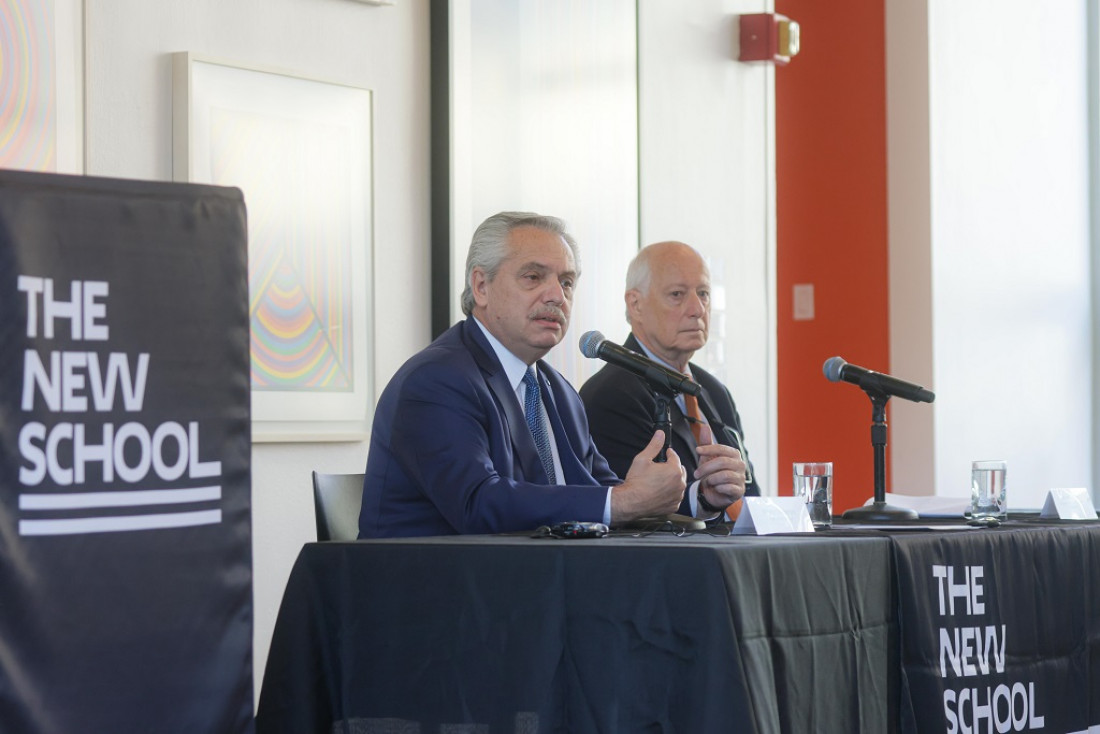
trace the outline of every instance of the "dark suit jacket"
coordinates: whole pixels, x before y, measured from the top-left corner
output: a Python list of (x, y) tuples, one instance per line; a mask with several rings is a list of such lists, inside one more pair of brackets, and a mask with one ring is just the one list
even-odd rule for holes
[(365, 476), (359, 538), (466, 534), (482, 534), (528, 530), (563, 520), (602, 521), (607, 487), (621, 483), (593, 443), (578, 393), (557, 371), (540, 361), (538, 366), (544, 401), (554, 432), (566, 484), (549, 486), (520, 404), (500, 363), (473, 317), (452, 327), (401, 367), (384, 390), (375, 412)]
[[(600, 452), (605, 456), (612, 469), (620, 476), (624, 476), (634, 458), (648, 443), (655, 429), (654, 413), (657, 403), (644, 379), (613, 364), (607, 364), (581, 387), (580, 392), (586, 411), (592, 435)], [(704, 400), (727, 428), (738, 432), (744, 442), (740, 418), (730, 392), (717, 378), (692, 362), (689, 367), (694, 379), (704, 389), (699, 399), (702, 409)], [(688, 421), (674, 401), (670, 407), (672, 431), (671, 448), (675, 450), (687, 472), (689, 486), (693, 480), (693, 474), (698, 465), (694, 439)], [(715, 431), (717, 442), (738, 448), (736, 441), (726, 431)], [(643, 349), (632, 333), (624, 343), (626, 347), (643, 354)], [(753, 482), (748, 485), (746, 494), (754, 496), (761, 494), (753, 472)], [(691, 516), (688, 492), (679, 510), (680, 514)]]

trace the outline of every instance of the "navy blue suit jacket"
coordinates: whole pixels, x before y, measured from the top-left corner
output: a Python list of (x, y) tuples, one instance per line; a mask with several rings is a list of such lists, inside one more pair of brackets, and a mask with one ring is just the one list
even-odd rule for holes
[(607, 487), (621, 483), (592, 442), (583, 406), (576, 391), (561, 375), (540, 360), (538, 367), (543, 397), (554, 431), (565, 482), (549, 486), (520, 404), (502, 366), (473, 317), (455, 325), (403, 365), (388, 384), (376, 408), (367, 463), (360, 520), (360, 538), (461, 534), (484, 534), (528, 530), (565, 520), (602, 521)]

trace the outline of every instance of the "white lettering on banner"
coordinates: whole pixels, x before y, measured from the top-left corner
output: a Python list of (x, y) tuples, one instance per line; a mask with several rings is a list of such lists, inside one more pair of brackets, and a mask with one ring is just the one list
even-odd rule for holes
[(26, 412), (33, 410), (35, 393), (39, 394), (49, 412), (86, 412), (88, 407), (85, 383), (90, 388), (93, 408), (98, 412), (107, 412), (114, 408), (116, 388), (121, 388), (123, 408), (130, 413), (142, 410), (148, 371), (149, 353), (139, 353), (135, 372), (131, 372), (130, 364), (125, 354), (111, 353), (108, 357), (106, 372), (101, 368), (100, 355), (92, 352), (50, 352), (48, 369), (39, 354), (29, 348), (24, 355), (24, 381), (20, 408)]
[(1005, 669), (1005, 637), (1006, 625), (989, 625), (983, 628), (975, 627), (956, 628), (952, 630), (940, 627), (940, 663), (941, 677), (947, 677), (947, 663), (950, 663), (953, 674), (957, 677), (980, 675), (988, 675), (991, 671), (989, 658), (991, 651), (994, 657), (994, 668), (996, 672), (1003, 673)]
[(1029, 683), (1025, 689), (1024, 683), (1016, 682), (1011, 687), (1005, 684), (980, 688), (965, 688), (958, 692), (951, 690), (944, 691), (944, 709), (948, 724), (947, 733), (952, 734), (989, 734), (1042, 729), (1045, 725), (1045, 717), (1036, 715), (1034, 683)]
[(53, 279), (19, 275), (17, 281), (17, 289), (27, 294), (27, 336), (33, 338), (38, 336), (39, 309), (40, 295), (42, 305), (41, 314), (43, 337), (53, 339), (55, 334), (54, 321), (67, 318), (70, 322), (70, 332), (73, 340), (106, 341), (109, 337), (108, 326), (97, 321), (106, 317), (106, 305), (98, 301), (98, 297), (106, 298), (109, 292), (108, 283), (101, 281), (73, 281), (70, 285), (70, 301), (60, 301), (55, 298)]
[[(80, 486), (92, 481), (108, 486), (117, 481), (136, 484), (154, 479), (169, 482), (184, 479), (206, 479), (222, 475), (221, 461), (201, 459), (199, 422), (167, 421), (151, 427), (137, 421), (95, 424), (99, 438), (90, 437), (87, 425), (77, 421), (61, 421), (50, 427), (40, 420), (26, 422), (20, 429), (18, 443), (21, 460), (19, 482), (29, 488), (48, 481), (58, 487)], [(143, 410), (151, 354), (142, 352), (133, 360), (124, 352), (101, 353), (83, 350), (41, 352), (29, 348), (24, 353), (21, 410), (28, 413), (36, 410), (69, 415), (112, 412), (120, 407), (130, 414)], [(18, 290), (26, 295), (26, 337), (54, 340), (58, 323), (66, 323), (72, 341), (109, 341), (106, 304), (110, 285), (103, 281), (72, 281), (67, 299), (57, 296), (53, 279), (21, 275), (17, 279)], [(20, 533), (38, 535), (177, 527), (221, 521), (221, 510), (158, 515), (67, 519), (20, 520)], [(35, 511), (48, 509), (39, 502), (26, 505)], [(130, 490), (136, 496), (149, 496), (140, 490)], [(203, 494), (187, 494), (195, 502)]]
[(956, 615), (955, 601), (958, 597), (965, 601), (965, 614), (984, 614), (984, 601), (980, 601), (984, 591), (981, 580), (984, 575), (984, 568), (980, 566), (969, 566), (963, 567), (963, 583), (955, 583), (955, 568), (951, 566), (933, 565), (933, 576), (938, 580), (939, 598), (939, 615)]
[[(943, 695), (943, 709), (947, 724), (947, 734), (998, 734), (1044, 728), (1045, 717), (1036, 713), (1036, 695), (1034, 682), (1018, 682), (1010, 684), (973, 685), (956, 690), (947, 687)], [(939, 626), (939, 653), (941, 678), (972, 678), (1006, 673), (1007, 624), (989, 624), (979, 625)], [(971, 617), (985, 614), (985, 570), (983, 566), (956, 566), (932, 564), (931, 574), (936, 583), (939, 617)]]
[[(123, 481), (133, 483), (146, 480), (152, 467), (157, 478), (168, 482), (178, 479), (187, 471), (190, 478), (218, 477), (221, 472), (221, 461), (199, 461), (199, 431), (197, 422), (190, 422), (186, 432), (178, 422), (167, 422), (158, 426), (152, 434), (141, 424), (133, 422), (125, 423), (116, 431), (112, 423), (104, 424), (101, 443), (88, 443), (85, 439), (85, 428), (82, 424), (60, 423), (48, 431), (43, 423), (31, 422), (22, 427), (19, 439), (20, 451), (28, 465), (20, 467), (20, 483), (26, 486), (38, 485), (48, 476), (56, 485), (85, 484), (89, 462), (102, 464), (102, 482), (113, 482), (116, 471)], [(131, 465), (126, 463), (124, 451), (127, 440), (133, 440), (139, 452), (136, 461)], [(71, 466), (63, 466), (58, 454), (64, 444), (71, 444), (73, 458)], [(171, 464), (168, 459), (173, 454), (176, 458)], [(174, 451), (166, 451), (166, 446), (172, 446)]]

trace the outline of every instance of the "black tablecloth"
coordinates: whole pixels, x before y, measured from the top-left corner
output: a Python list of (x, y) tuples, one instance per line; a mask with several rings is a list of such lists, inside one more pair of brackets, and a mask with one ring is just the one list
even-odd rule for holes
[(257, 716), (257, 732), (693, 732), (886, 732), (897, 718), (896, 601), (889, 537), (723, 537), (653, 537), (556, 540), (493, 536), (311, 544), (304, 546), (290, 577), (272, 640)]
[(1045, 525), (1033, 519), (986, 530), (945, 533), (892, 533), (897, 573), (901, 673), (900, 696), (900, 730), (904, 732), (998, 732), (1040, 730), (1048, 732), (1100, 732), (1100, 524), (1067, 522)]
[(1030, 515), (993, 528), (892, 526), (884, 531), (842, 525), (813, 535), (750, 537), (612, 537), (595, 540), (557, 540), (496, 536), (305, 545), (290, 578), (274, 634), (257, 717), (258, 733), (277, 732), (759, 732), (1082, 732), (1100, 728), (1100, 523), (1046, 522)]

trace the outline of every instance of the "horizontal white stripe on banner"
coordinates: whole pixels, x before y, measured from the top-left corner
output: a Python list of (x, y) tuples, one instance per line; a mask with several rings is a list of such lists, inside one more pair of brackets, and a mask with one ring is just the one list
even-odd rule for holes
[(47, 520), (19, 520), (19, 533), (23, 536), (62, 535), (184, 527), (220, 523), (222, 519), (222, 510), (217, 510), (168, 514)]
[(20, 494), (19, 499), (19, 510), (51, 510), (165, 504), (187, 503), (221, 499), (221, 486), (208, 486), (187, 489), (139, 490), (126, 491), (43, 494)]

